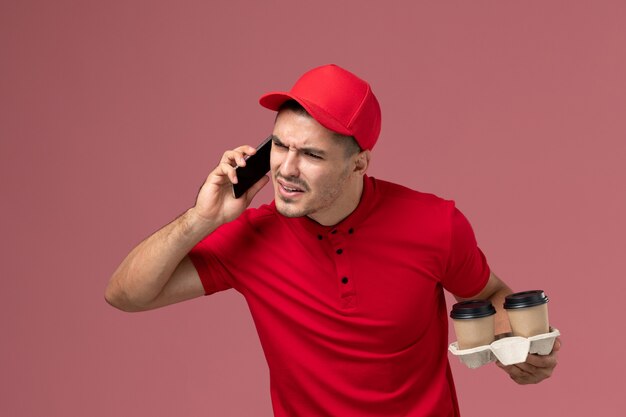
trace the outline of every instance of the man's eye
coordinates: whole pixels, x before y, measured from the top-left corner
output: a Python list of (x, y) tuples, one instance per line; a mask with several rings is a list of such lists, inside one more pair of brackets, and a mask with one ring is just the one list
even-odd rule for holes
[(307, 152), (306, 155), (315, 159), (321, 159), (319, 160), (323, 159), (322, 157), (318, 155), (313, 153)]
[(276, 147), (285, 149), (287, 148), (284, 144), (276, 142), (273, 142), (273, 146), (277, 146)]

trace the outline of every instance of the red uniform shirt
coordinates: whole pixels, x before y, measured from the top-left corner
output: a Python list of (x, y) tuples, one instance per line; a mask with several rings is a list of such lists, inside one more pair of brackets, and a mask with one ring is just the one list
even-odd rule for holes
[(359, 207), (335, 227), (322, 226), (308, 218), (287, 218), (279, 214), (273, 204), (247, 210), (237, 219), (218, 228), (191, 251), (190, 256), (199, 273), (207, 294), (233, 287), (246, 298), (269, 366), (272, 403), (276, 416), (340, 416), (345, 417), (390, 416), (458, 416), (458, 408), (447, 358), (447, 311), (442, 288), (462, 297), (470, 297), (482, 290), (488, 280), (489, 269), (468, 222), (451, 202), (366, 176), (364, 190)]

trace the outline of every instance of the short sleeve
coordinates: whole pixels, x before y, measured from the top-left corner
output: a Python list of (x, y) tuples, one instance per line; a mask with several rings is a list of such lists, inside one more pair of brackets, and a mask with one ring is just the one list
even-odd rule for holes
[(442, 283), (445, 289), (458, 296), (466, 298), (478, 294), (486, 285), (490, 274), (490, 270), (486, 259), (483, 253), (477, 245), (474, 233), (470, 224), (466, 217), (455, 207), (452, 212), (450, 234), (450, 243), (445, 275)]
[(208, 295), (235, 287), (235, 281), (230, 269), (227, 265), (237, 256), (237, 243), (238, 237), (245, 236), (245, 220), (241, 217), (229, 223), (223, 225), (210, 234), (192, 248), (188, 255), (195, 267), (198, 273), (205, 291), (205, 295)]

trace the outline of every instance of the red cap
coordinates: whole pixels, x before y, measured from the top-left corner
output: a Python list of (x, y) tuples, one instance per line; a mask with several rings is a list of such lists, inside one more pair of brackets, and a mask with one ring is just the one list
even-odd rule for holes
[(353, 136), (362, 150), (371, 150), (377, 141), (381, 127), (381, 113), (379, 104), (368, 83), (346, 70), (336, 65), (326, 65), (312, 69), (300, 77), (289, 92), (274, 92), (263, 95), (258, 102), (263, 106), (276, 112), (284, 102), (293, 99), (303, 106), (312, 117), (327, 129), (343, 135)]

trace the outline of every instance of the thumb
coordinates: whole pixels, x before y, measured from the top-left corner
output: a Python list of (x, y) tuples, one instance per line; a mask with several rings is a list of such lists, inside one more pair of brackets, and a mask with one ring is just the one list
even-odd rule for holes
[(249, 205), (253, 199), (256, 194), (269, 182), (269, 177), (266, 175), (263, 177), (258, 181), (245, 193), (246, 205)]

